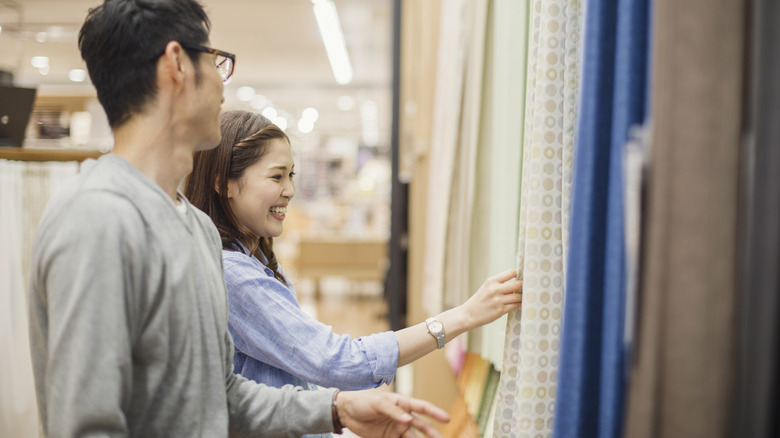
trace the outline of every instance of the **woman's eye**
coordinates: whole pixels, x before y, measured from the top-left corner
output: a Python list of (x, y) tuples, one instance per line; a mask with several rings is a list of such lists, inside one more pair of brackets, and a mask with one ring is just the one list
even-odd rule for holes
[(290, 172), (289, 177), (291, 179), (293, 179), (296, 174), (295, 172)]
[(283, 175), (275, 175), (271, 177), (276, 180), (281, 180), (282, 176)]

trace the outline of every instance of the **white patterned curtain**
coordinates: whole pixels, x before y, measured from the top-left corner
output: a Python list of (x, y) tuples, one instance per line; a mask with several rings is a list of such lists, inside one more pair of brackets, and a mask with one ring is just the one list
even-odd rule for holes
[(38, 414), (34, 389), (28, 336), (27, 283), (31, 251), (36, 228), (51, 193), (78, 172), (78, 163), (42, 163), (0, 160), (0, 354), (3, 358), (3, 370), (0, 374), (0, 437), (34, 437), (39, 435)]
[(496, 402), (493, 434), (497, 437), (552, 437), (560, 342), (567, 245), (568, 214), (574, 137), (576, 125), (582, 3), (578, 0), (534, 0), (530, 9), (527, 76), (518, 249), (518, 268), (524, 280), (523, 308), (508, 315), (503, 364)]

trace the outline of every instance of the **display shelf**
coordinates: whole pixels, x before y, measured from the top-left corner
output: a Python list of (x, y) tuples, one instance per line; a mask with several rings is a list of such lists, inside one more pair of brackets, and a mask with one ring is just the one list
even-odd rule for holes
[(53, 149), (14, 147), (0, 147), (0, 159), (23, 161), (83, 161), (90, 158), (97, 158), (104, 154), (97, 150), (61, 149)]

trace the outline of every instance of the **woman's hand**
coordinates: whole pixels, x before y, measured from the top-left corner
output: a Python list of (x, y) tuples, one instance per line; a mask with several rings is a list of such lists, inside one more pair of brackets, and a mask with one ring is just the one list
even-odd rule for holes
[[(517, 274), (517, 270), (511, 269), (487, 279), (474, 295), (458, 307), (445, 311), (434, 317), (442, 323), (444, 329), (446, 341), (450, 341), (464, 332), (493, 321), (510, 311), (520, 308), (522, 303), (522, 281), (515, 278)], [(417, 359), (434, 350), (437, 346), (437, 339), (429, 334), (424, 323), (419, 324), (395, 332), (398, 342), (399, 349), (398, 366), (403, 366)]]
[(459, 313), (467, 331), (493, 321), (510, 311), (520, 308), (522, 303), (522, 281), (516, 278), (518, 272), (514, 269), (510, 269), (487, 279), (477, 291), (463, 304), (454, 309)]

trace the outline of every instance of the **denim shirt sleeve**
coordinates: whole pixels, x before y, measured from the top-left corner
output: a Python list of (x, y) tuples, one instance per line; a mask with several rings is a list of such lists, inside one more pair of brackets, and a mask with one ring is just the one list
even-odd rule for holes
[(307, 315), (299, 306), (294, 290), (275, 279), (268, 269), (255, 258), (239, 252), (223, 251), (223, 257), (229, 305), (229, 324), (236, 348), (248, 356), (283, 370), (303, 380), (322, 386), (351, 390), (372, 388), (392, 382), (397, 366), (399, 350), (395, 334), (390, 331), (353, 339), (349, 336), (333, 334), (332, 328)]

